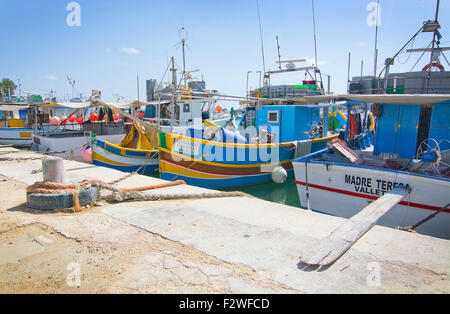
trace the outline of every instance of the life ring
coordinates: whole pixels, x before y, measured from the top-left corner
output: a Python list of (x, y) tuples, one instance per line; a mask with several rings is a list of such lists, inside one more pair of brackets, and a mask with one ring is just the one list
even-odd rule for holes
[[(441, 72), (444, 72), (445, 70), (444, 66), (441, 64), (437, 62), (433, 62), (432, 65), (432, 67), (436, 67), (440, 69)], [(429, 71), (430, 68), (430, 64), (428, 64), (423, 67), (422, 71), (425, 72)]]

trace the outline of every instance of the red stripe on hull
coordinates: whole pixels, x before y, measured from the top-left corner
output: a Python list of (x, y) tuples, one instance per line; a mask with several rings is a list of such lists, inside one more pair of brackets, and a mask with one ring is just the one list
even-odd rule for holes
[[(364, 198), (373, 200), (377, 200), (379, 197), (376, 196), (363, 194), (345, 190), (328, 187), (314, 184), (308, 183), (308, 187), (319, 189), (331, 192), (348, 195), (356, 197)], [(441, 207), (434, 206), (425, 204), (411, 202), (403, 201), (402, 201), (398, 204), (405, 206), (415, 207), (421, 209), (437, 211), (441, 209)], [(295, 180), (295, 183), (299, 185), (306, 186), (306, 182)], [(443, 211), (450, 214), (450, 209), (447, 209)]]

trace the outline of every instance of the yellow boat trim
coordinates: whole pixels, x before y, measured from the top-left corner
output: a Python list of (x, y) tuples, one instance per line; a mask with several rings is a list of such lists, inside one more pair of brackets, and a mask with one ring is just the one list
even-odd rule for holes
[(192, 161), (202, 164), (204, 164), (214, 166), (233, 168), (241, 168), (260, 167), (276, 165), (281, 164), (286, 164), (290, 162), (291, 162), (291, 160), (287, 160), (279, 162), (266, 163), (252, 164), (229, 164), (213, 162), (207, 161), (200, 159), (193, 158), (189, 156), (183, 155), (173, 151), (160, 147), (160, 150), (163, 152), (174, 155), (180, 158), (181, 159)]
[(95, 152), (92, 152), (92, 158), (93, 160), (97, 160), (106, 164), (108, 164), (118, 166), (129, 166), (131, 165), (116, 162), (106, 158), (103, 156)]
[(173, 140), (175, 139), (204, 144), (218, 146), (236, 148), (250, 148), (254, 149), (263, 148), (271, 148), (291, 146), (294, 144), (292, 142), (282, 143), (258, 144), (253, 144), (233, 143), (219, 142), (207, 140), (199, 139), (177, 134), (171, 134), (167, 133), (166, 136), (166, 144), (173, 144)]
[(340, 134), (335, 134), (333, 135), (321, 138), (315, 139), (312, 140), (312, 143), (317, 143), (327, 141), (329, 141), (333, 139), (338, 137), (339, 135)]
[[(201, 143), (201, 144), (225, 147), (230, 148), (245, 148), (249, 149), (268, 148), (272, 148), (292, 146), (294, 145), (294, 142), (277, 143), (263, 144), (253, 144), (231, 143), (226, 143), (193, 138), (186, 136), (177, 134), (173, 134), (167, 133), (166, 136), (166, 147), (171, 148), (174, 143), (174, 139), (183, 140), (189, 142)], [(316, 143), (330, 140), (338, 137), (338, 134), (329, 136), (312, 140), (312, 143)]]
[(231, 178), (234, 176), (222, 175), (223, 176), (210, 174), (196, 171), (166, 162), (161, 160), (160, 163), (160, 172), (168, 172), (176, 174), (183, 176), (188, 176), (193, 178), (210, 179), (222, 179)]
[(110, 146), (117, 149), (121, 150), (122, 155), (123, 155), (122, 150), (125, 151), (139, 152), (143, 152), (148, 153), (146, 152), (153, 153), (158, 151), (157, 149), (153, 150), (144, 150), (129, 148), (123, 147), (117, 144), (113, 144), (105, 141), (104, 143), (104, 147), (106, 150), (106, 146)]

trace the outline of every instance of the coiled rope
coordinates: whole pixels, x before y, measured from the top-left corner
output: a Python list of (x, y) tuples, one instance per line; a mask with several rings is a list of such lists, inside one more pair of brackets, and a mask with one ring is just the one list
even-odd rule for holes
[(71, 184), (38, 181), (26, 188), (27, 193), (56, 194), (72, 193), (75, 212), (79, 212), (82, 211), (79, 200), (79, 194), (81, 190), (86, 189), (92, 186), (103, 187), (107, 187), (113, 189), (117, 194), (118, 192), (125, 193), (136, 192), (167, 187), (185, 184), (185, 182), (181, 180), (154, 185), (140, 187), (119, 189), (111, 186), (137, 173), (135, 171), (109, 183), (96, 179), (86, 180), (79, 183)]

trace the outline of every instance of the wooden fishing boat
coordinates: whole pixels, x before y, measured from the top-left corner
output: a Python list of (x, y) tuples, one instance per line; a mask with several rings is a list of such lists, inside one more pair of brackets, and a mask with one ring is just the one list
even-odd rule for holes
[(159, 136), (160, 164), (160, 174), (162, 179), (169, 180), (183, 179), (189, 184), (203, 187), (216, 188), (232, 188), (266, 183), (281, 175), (282, 181), (289, 177), (293, 176), (292, 159), (325, 148), (328, 141), (337, 137), (338, 133), (328, 135), (326, 128), (320, 127), (326, 124), (329, 103), (315, 106), (298, 104), (277, 105), (269, 104), (257, 109), (257, 105), (247, 106), (245, 114), (240, 123), (241, 128), (236, 132), (207, 122), (207, 129), (198, 129), (188, 128), (185, 134), (166, 133), (162, 132)]
[[(295, 178), (302, 207), (337, 216), (349, 218), (356, 214), (369, 203), (377, 199), (397, 186), (410, 188), (410, 192), (407, 197), (382, 217), (377, 223), (389, 227), (401, 227), (412, 226), (434, 213), (439, 215), (414, 229), (419, 233), (450, 239), (450, 216), (448, 191), (450, 191), (450, 141), (449, 137), (450, 95), (423, 95), (422, 99), (415, 95), (397, 95), (411, 97), (396, 101), (388, 100), (383, 101), (383, 97), (388, 95), (364, 95), (365, 98), (370, 97), (380, 106), (374, 141), (374, 146), (365, 148), (363, 139), (359, 145), (354, 146), (355, 142), (347, 139), (348, 147), (344, 144), (334, 144), (320, 151), (293, 160)], [(425, 127), (427, 132), (420, 132)]]
[[(450, 239), (450, 197), (450, 71), (446, 71), (439, 62), (440, 48), (432, 50), (431, 61), (420, 71), (397, 73), (389, 73), (394, 58), (388, 58), (385, 63), (385, 77), (371, 78), (355, 78), (350, 84), (350, 95), (344, 95), (340, 98), (347, 100), (350, 119), (345, 137), (346, 144), (340, 145), (333, 144), (330, 148), (296, 159), (293, 163), (298, 191), (302, 206), (325, 213), (348, 218), (356, 214), (369, 204), (397, 186), (409, 187), (410, 191), (406, 198), (379, 219), (378, 224), (390, 227), (411, 227), (419, 233)], [(370, 109), (376, 118), (374, 147), (367, 147), (364, 139), (374, 134), (364, 126), (360, 135), (352, 126), (356, 124), (353, 113), (360, 108)], [(430, 32), (434, 34), (433, 41), (436, 45), (437, 31), (440, 27), (437, 18), (433, 21), (426, 21), (409, 42), (413, 40), (422, 32)], [(431, 50), (425, 49), (414, 49), (415, 52), (426, 52)], [(374, 94), (366, 94), (368, 90), (372, 90)], [(431, 71), (430, 64), (434, 67), (436, 71)]]
[(137, 172), (141, 174), (152, 174), (158, 171), (159, 166), (158, 151), (156, 147), (157, 143), (156, 135), (156, 131), (145, 132), (136, 122), (120, 144), (113, 144), (109, 142), (98, 139), (92, 140), (92, 154), (93, 164), (105, 167), (116, 169), (125, 172)]

